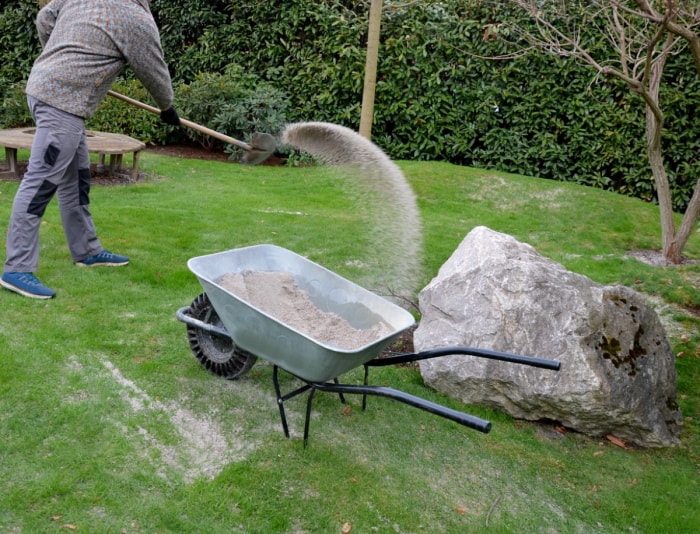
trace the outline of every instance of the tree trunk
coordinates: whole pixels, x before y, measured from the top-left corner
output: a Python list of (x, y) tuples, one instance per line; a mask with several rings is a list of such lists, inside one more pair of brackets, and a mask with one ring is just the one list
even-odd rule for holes
[(676, 235), (676, 239), (679, 244), (680, 250), (682, 250), (692, 234), (696, 222), (700, 216), (700, 179), (699, 179), (694, 189), (693, 194), (688, 204), (680, 226)]
[(664, 165), (661, 144), (661, 131), (663, 124), (659, 119), (657, 115), (652, 112), (649, 106), (647, 106), (647, 126), (646, 130), (647, 142), (647, 154), (656, 189), (661, 221), (662, 245), (663, 255), (667, 261), (675, 264), (680, 263), (680, 251), (675, 242), (675, 225), (673, 215), (672, 198), (667, 174)]
[(647, 89), (637, 89), (641, 94), (646, 104), (646, 127), (647, 153), (650, 166), (655, 183), (660, 214), (662, 238), (662, 253), (667, 262), (678, 265), (681, 261), (681, 253), (685, 243), (679, 243), (676, 237), (672, 197), (667, 173), (665, 168), (662, 149), (662, 135), (664, 120), (664, 116), (659, 105), (659, 91), (667, 56), (665, 52), (650, 66)]

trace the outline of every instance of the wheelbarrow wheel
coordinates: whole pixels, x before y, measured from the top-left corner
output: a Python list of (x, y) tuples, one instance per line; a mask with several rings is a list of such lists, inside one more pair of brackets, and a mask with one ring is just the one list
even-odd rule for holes
[[(193, 354), (203, 367), (215, 374), (224, 378), (231, 380), (243, 375), (255, 364), (258, 357), (237, 347), (230, 337), (224, 337), (195, 326), (187, 324), (188, 341)], [(189, 314), (193, 318), (218, 327), (225, 328), (206, 293), (202, 293), (195, 298), (189, 308)]]

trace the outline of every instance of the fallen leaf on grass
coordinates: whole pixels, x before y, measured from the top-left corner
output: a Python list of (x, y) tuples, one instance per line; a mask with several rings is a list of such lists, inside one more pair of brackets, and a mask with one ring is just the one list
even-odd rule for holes
[(594, 457), (595, 456), (600, 456), (604, 455), (604, 451), (600, 450), (593, 452)]
[(464, 506), (458, 506), (456, 510), (461, 515), (465, 515), (467, 510), (466, 509)]
[(351, 414), (352, 408), (350, 405), (348, 405), (342, 410), (341, 415), (343, 416), (347, 416)]
[(628, 447), (626, 443), (622, 440), (610, 434), (605, 436), (608, 441), (609, 441), (615, 445), (622, 448), (626, 450), (631, 450), (631, 447)]
[(65, 528), (71, 530), (77, 530), (77, 526), (70, 524), (65, 524), (61, 526), (61, 528)]
[(341, 532), (344, 534), (348, 534), (350, 531), (351, 533), (352, 528), (351, 524), (349, 522), (345, 522), (347, 523), (344, 523), (341, 529)]

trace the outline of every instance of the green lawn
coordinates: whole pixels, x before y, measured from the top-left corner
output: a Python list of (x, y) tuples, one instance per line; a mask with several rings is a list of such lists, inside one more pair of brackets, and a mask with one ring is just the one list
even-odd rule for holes
[[(350, 178), (327, 168), (248, 167), (236, 164), (176, 159), (145, 153), (140, 164), (147, 178), (135, 185), (93, 188), (91, 207), (104, 247), (132, 258), (127, 268), (80, 269), (71, 264), (55, 201), (47, 210), (41, 232), (42, 254), (38, 277), (59, 293), (54, 301), (35, 301), (0, 291), (0, 532), (248, 533), (387, 532), (613, 532), (688, 533), (700, 531), (700, 320), (688, 310), (700, 308), (700, 265), (663, 268), (648, 266), (627, 256), (626, 251), (660, 246), (658, 208), (635, 199), (563, 183), (437, 163), (398, 162), (417, 195), (422, 221), (398, 219), (397, 224), (422, 225), (424, 286), (474, 226), (484, 225), (533, 245), (542, 254), (600, 283), (622, 283), (663, 302), (679, 373), (679, 400), (685, 419), (681, 447), (664, 450), (624, 450), (603, 439), (554, 432), (547, 426), (514, 420), (496, 411), (467, 406), (425, 388), (418, 371), (410, 367), (376, 368), (372, 380), (493, 421), (492, 433), (484, 435), (399, 403), (372, 397), (363, 413), (358, 398), (349, 397), (349, 409), (333, 395), (316, 394), (309, 446), (304, 449), (301, 438), (305, 405), (302, 397), (286, 402), (293, 439), (283, 438), (268, 364), (260, 362), (242, 379), (227, 382), (205, 371), (193, 357), (175, 310), (190, 303), (202, 290), (186, 264), (190, 257), (261, 243), (281, 245), (363, 285), (383, 284), (402, 262), (402, 250), (382, 231), (370, 228), (373, 220)], [(4, 236), (17, 182), (0, 182), (0, 233)], [(685, 252), (690, 259), (700, 259), (700, 235), (696, 230)], [(295, 387), (293, 378), (282, 376), (283, 387)], [(343, 380), (362, 380), (358, 369)]]

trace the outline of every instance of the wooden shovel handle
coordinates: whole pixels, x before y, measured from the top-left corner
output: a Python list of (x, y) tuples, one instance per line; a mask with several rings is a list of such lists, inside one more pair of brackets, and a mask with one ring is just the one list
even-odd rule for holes
[[(180, 118), (181, 124), (209, 136), (220, 140), (226, 143), (237, 146), (247, 151), (251, 151), (254, 148), (249, 144), (226, 135), (188, 120)], [(161, 111), (157, 108), (111, 90), (107, 92), (111, 96), (140, 108), (151, 112), (160, 115)]]

